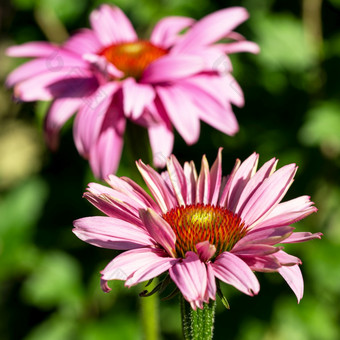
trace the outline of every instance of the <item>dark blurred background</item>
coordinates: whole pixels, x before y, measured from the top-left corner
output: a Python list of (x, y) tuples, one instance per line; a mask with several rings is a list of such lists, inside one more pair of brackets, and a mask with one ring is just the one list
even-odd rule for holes
[[(310, 194), (319, 211), (296, 225), (298, 231), (324, 232), (323, 239), (287, 247), (291, 253), (302, 258), (305, 283), (305, 295), (300, 304), (279, 274), (257, 274), (262, 288), (259, 295), (253, 298), (243, 295), (231, 287), (223, 287), (232, 308), (227, 310), (218, 302), (214, 339), (253, 340), (339, 340), (340, 298), (340, 194), (339, 179), (340, 157), (340, 0), (306, 0), (300, 1), (266, 0), (218, 1), (198, 0), (194, 1), (118, 0), (113, 3), (122, 8), (132, 21), (139, 33), (147, 37), (153, 26), (162, 16), (183, 15), (198, 18), (221, 8), (239, 5), (246, 7), (250, 13), (250, 19), (236, 30), (261, 46), (260, 55), (240, 54), (232, 56), (235, 76), (245, 93), (246, 106), (235, 110), (241, 130), (235, 137), (227, 136), (202, 123), (202, 133), (198, 144), (188, 147), (177, 134), (174, 151), (181, 162), (194, 159), (198, 167), (203, 153), (213, 162), (219, 146), (223, 146), (223, 174), (230, 172), (236, 158), (244, 159), (255, 150), (260, 154), (260, 164), (275, 156), (280, 159), (279, 166), (296, 162), (299, 167), (296, 179), (285, 199)], [(73, 219), (98, 213), (82, 196), (88, 182), (93, 179), (87, 163), (77, 153), (73, 144), (71, 122), (63, 128), (60, 149), (52, 155), (43, 142), (42, 124), (48, 103), (12, 103), (12, 92), (3, 85), (0, 89), (0, 340), (78, 340), (142, 339), (139, 292), (143, 290), (143, 284), (128, 290), (120, 281), (111, 283), (112, 293), (104, 294), (99, 287), (99, 272), (115, 255), (112, 251), (93, 247), (78, 240), (71, 232)], [(4, 52), (9, 45), (38, 40), (63, 42), (71, 32), (80, 27), (88, 27), (88, 14), (102, 1), (80, 0), (12, 0), (0, 4), (0, 82), (4, 82), (6, 75), (25, 60), (5, 57)], [(178, 299), (160, 302), (160, 339), (181, 339), (181, 329)], [(135, 153), (131, 148), (133, 142), (127, 141), (118, 175), (130, 176), (139, 181), (133, 169)]]

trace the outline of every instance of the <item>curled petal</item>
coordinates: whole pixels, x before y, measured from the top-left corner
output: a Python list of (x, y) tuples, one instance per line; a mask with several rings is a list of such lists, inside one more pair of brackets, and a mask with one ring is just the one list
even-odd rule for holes
[(302, 299), (304, 290), (304, 284), (302, 274), (300, 269), (298, 265), (293, 265), (295, 266), (283, 266), (278, 269), (278, 271), (288, 284), (295, 294), (299, 303), (301, 299)]

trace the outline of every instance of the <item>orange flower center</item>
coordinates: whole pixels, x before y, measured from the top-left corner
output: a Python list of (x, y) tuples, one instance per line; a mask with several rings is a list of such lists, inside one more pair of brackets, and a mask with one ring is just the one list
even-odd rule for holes
[(103, 56), (118, 69), (125, 73), (125, 77), (133, 77), (137, 79), (141, 77), (143, 72), (152, 62), (168, 53), (165, 49), (154, 45), (148, 41), (141, 41), (129, 42), (125, 42), (111, 45), (100, 52), (99, 54)]
[(231, 250), (236, 243), (247, 234), (247, 228), (242, 221), (240, 217), (227, 209), (210, 205), (196, 204), (194, 205), (182, 206), (174, 208), (162, 216), (169, 223), (176, 235), (176, 256), (184, 258), (187, 251), (192, 251), (197, 252), (196, 248), (196, 244), (207, 240), (217, 248), (214, 257), (218, 256), (222, 252)]

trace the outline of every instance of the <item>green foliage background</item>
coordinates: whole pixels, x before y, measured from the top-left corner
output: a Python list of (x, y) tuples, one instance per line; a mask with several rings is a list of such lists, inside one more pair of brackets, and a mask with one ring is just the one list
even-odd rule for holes
[[(198, 166), (203, 152), (212, 163), (219, 147), (223, 145), (223, 166), (225, 175), (231, 170), (236, 158), (244, 159), (255, 150), (260, 154), (260, 164), (273, 157), (280, 158), (279, 165), (295, 162), (300, 166), (295, 181), (286, 199), (309, 193), (320, 211), (295, 226), (300, 231), (324, 232), (323, 240), (289, 246), (289, 251), (302, 258), (305, 283), (305, 295), (299, 306), (294, 295), (278, 274), (258, 274), (262, 289), (257, 297), (250, 298), (229, 287), (223, 287), (232, 308), (228, 311), (218, 302), (214, 339), (255, 340), (340, 340), (340, 263), (340, 195), (339, 178), (340, 156), (340, 26), (340, 0), (309, 0), (297, 1), (269, 0), (214, 1), (200, 0), (192, 1), (118, 0), (114, 3), (121, 7), (132, 20), (138, 32), (147, 37), (153, 26), (162, 16), (183, 15), (199, 18), (221, 8), (240, 4), (249, 10), (251, 18), (237, 30), (262, 47), (259, 55), (240, 54), (233, 56), (234, 74), (245, 93), (246, 103), (244, 108), (235, 110), (241, 130), (235, 137), (227, 136), (202, 123), (202, 132), (198, 144), (188, 147), (177, 134), (174, 152), (181, 161), (194, 159)], [(73, 144), (71, 122), (63, 128), (60, 149), (54, 154), (47, 150), (43, 140), (42, 124), (48, 103), (12, 103), (11, 91), (2, 86), (0, 90), (0, 339), (5, 340), (75, 340), (142, 339), (139, 292), (143, 290), (143, 284), (129, 290), (120, 282), (111, 282), (111, 294), (104, 294), (99, 287), (99, 271), (116, 255), (112, 251), (93, 247), (78, 240), (71, 232), (73, 219), (98, 213), (81, 196), (88, 182), (93, 180), (86, 161), (79, 157)], [(88, 13), (102, 1), (80, 0), (12, 0), (0, 5), (0, 82), (4, 82), (6, 75), (23, 61), (6, 57), (3, 50), (10, 45), (37, 40), (63, 41), (74, 29), (88, 26)], [(160, 339), (181, 339), (179, 304), (177, 298), (160, 303)], [(136, 150), (137, 143), (128, 134), (118, 175), (129, 176), (138, 181), (133, 161), (137, 156), (147, 160), (149, 149)]]

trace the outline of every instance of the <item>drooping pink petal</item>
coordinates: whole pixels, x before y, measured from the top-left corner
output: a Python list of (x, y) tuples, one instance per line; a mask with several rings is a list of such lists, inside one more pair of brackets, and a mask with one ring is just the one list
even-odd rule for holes
[(248, 13), (243, 7), (233, 7), (231, 8), (223, 9), (208, 15), (196, 23), (179, 43), (174, 48), (176, 52), (182, 52), (194, 50), (196, 46), (208, 45), (216, 42), (224, 37), (236, 27), (249, 17)]
[(316, 207), (312, 206), (314, 203), (310, 201), (310, 196), (300, 196), (300, 197), (284, 202), (280, 203), (267, 215), (265, 219), (256, 225), (256, 228), (259, 228), (267, 226), (274, 226), (289, 225), (294, 223), (311, 214), (312, 213), (317, 211)]
[(131, 77), (127, 79), (122, 83), (123, 99), (123, 103), (124, 111), (125, 115), (133, 120), (138, 119), (143, 113), (145, 109), (154, 99), (156, 94), (154, 90), (151, 85), (138, 83)]
[(210, 262), (206, 264), (207, 272), (207, 282), (208, 280), (207, 289), (207, 299), (210, 299), (215, 300), (216, 298), (216, 281), (213, 269)]
[(282, 243), (298, 243), (308, 241), (314, 239), (320, 239), (323, 234), (321, 233), (313, 233), (315, 234), (308, 232), (295, 232), (286, 239), (281, 242)]
[(259, 257), (276, 253), (277, 252), (283, 248), (284, 247), (275, 247), (271, 245), (265, 244), (244, 244), (246, 245), (239, 246), (235, 246), (230, 252), (235, 255), (240, 256), (243, 258), (247, 256), (253, 257), (254, 256)]
[(145, 230), (135, 225), (117, 218), (102, 216), (97, 216), (93, 217), (88, 217), (79, 219), (74, 222), (74, 227), (73, 231), (79, 239), (96, 246), (109, 249), (126, 250), (145, 247), (148, 246), (154, 246), (155, 242)]
[(78, 113), (74, 122), (73, 131), (74, 140), (79, 153), (85, 157), (89, 157), (90, 150), (96, 141), (101, 130), (102, 125), (113, 99), (113, 97), (119, 88), (119, 84), (113, 83), (112, 82), (98, 88), (98, 89), (91, 97), (87, 99), (85, 104)]
[(210, 182), (209, 167), (208, 162), (205, 155), (202, 157), (201, 168), (200, 173), (197, 181), (196, 194), (196, 202), (194, 203), (201, 203), (205, 205), (211, 203), (209, 202), (210, 190)]
[(242, 211), (240, 217), (250, 226), (260, 219), (278, 204), (285, 194), (289, 188), (292, 183), (295, 174), (297, 169), (295, 164), (290, 164), (281, 168), (274, 173), (263, 182), (255, 192), (249, 200)]
[(206, 262), (210, 260), (210, 258), (214, 255), (216, 251), (216, 247), (213, 245), (208, 242), (210, 241), (204, 241), (196, 244), (196, 247), (197, 253), (199, 257), (202, 262)]
[(180, 55), (176, 56), (170, 55), (166, 55), (149, 64), (149, 65), (145, 70), (140, 81), (142, 83), (154, 83), (169, 82), (178, 80), (193, 75), (202, 71), (204, 71), (204, 63), (202, 59), (198, 57), (190, 55)]
[(176, 236), (169, 224), (160, 216), (151, 209), (145, 210), (139, 210), (140, 217), (149, 233), (154, 240), (158, 243), (167, 251), (170, 256), (175, 257), (175, 250)]
[(154, 45), (160, 46), (164, 48), (168, 48), (172, 45), (178, 40), (180, 31), (190, 26), (194, 23), (193, 19), (188, 17), (172, 16), (171, 17), (167, 17), (160, 20), (155, 26), (151, 34), (150, 40)]
[(302, 274), (300, 269), (298, 265), (293, 265), (295, 266), (283, 266), (278, 269), (278, 271), (288, 284), (295, 294), (297, 298), (298, 302), (300, 302), (300, 301), (303, 296), (304, 288), (304, 284)]
[(97, 37), (93, 31), (89, 29), (81, 29), (71, 36), (68, 39), (63, 46), (63, 48), (72, 52), (79, 55), (82, 55), (90, 53), (97, 53), (101, 51), (102, 47)]
[(47, 57), (53, 54), (59, 47), (48, 42), (30, 42), (15, 46), (12, 46), (6, 49), (6, 55), (7, 55), (11, 57), (35, 57), (39, 58), (42, 57)]
[(165, 213), (173, 208), (176, 204), (176, 200), (172, 193), (169, 190), (165, 184), (160, 174), (159, 174), (153, 169), (149, 166), (145, 165), (142, 161), (136, 162), (137, 167), (153, 196), (163, 213)]
[(184, 206), (186, 202), (187, 191), (186, 184), (186, 180), (183, 168), (181, 166), (175, 156), (172, 155), (168, 160), (167, 163), (167, 172), (169, 176), (170, 181), (178, 202), (178, 205), (182, 205)]
[(161, 124), (155, 124), (151, 125), (148, 129), (149, 140), (153, 155), (153, 162), (156, 167), (161, 168), (165, 166), (167, 158), (169, 157), (173, 149), (174, 141), (174, 135), (172, 129), (168, 125), (160, 123)]
[(219, 44), (217, 45), (221, 50), (222, 51), (227, 54), (231, 54), (241, 52), (247, 52), (255, 54), (259, 54), (260, 50), (259, 46), (255, 43), (250, 41), (242, 40), (244, 41), (239, 41), (223, 44)]
[[(114, 258), (101, 272), (102, 276), (102, 280), (106, 281), (111, 280), (127, 280), (130, 278), (132, 278), (134, 273), (142, 268), (152, 268), (154, 263), (161, 264), (165, 262), (173, 263), (175, 259), (167, 257), (165, 251), (160, 249), (150, 248), (140, 248), (126, 251)], [(138, 283), (137, 281), (133, 282), (130, 281), (129, 285), (131, 286)], [(163, 269), (164, 265), (160, 268)], [(154, 276), (160, 275), (159, 273)]]
[(274, 254), (275, 257), (279, 262), (282, 266), (293, 266), (298, 264), (298, 265), (302, 264), (302, 262), (299, 258), (294, 256), (287, 253), (282, 250)]
[(201, 261), (196, 253), (190, 251), (186, 253), (186, 258), (179, 262), (169, 269), (170, 276), (177, 286), (183, 295), (183, 296), (191, 305), (195, 311), (197, 307), (199, 308), (203, 308), (203, 302), (208, 302), (206, 298), (207, 282), (207, 270), (205, 264), (201, 262)]
[(138, 38), (134, 29), (129, 20), (126, 16), (118, 7), (113, 7), (106, 4), (102, 5), (91, 13), (90, 18), (91, 25), (98, 38), (104, 47), (113, 44), (123, 42), (128, 42), (137, 40)]
[(248, 265), (237, 256), (228, 252), (222, 252), (211, 265), (213, 269), (215, 276), (221, 280), (233, 286), (242, 292), (248, 295), (253, 295), (258, 293), (260, 288), (259, 282), (256, 277), (251, 270)]
[(253, 257), (246, 256), (244, 257), (240, 256), (241, 259), (249, 266), (251, 270), (259, 272), (277, 272), (281, 265), (278, 260), (275, 256), (275, 254), (273, 255), (268, 255), (260, 257), (253, 256)]
[(190, 145), (198, 141), (200, 130), (200, 125), (195, 106), (193, 104), (182, 91), (174, 86), (157, 86), (156, 89), (158, 95), (172, 123), (185, 141), (189, 145)]
[(53, 101), (49, 109), (45, 119), (44, 129), (45, 133), (45, 138), (49, 147), (53, 150), (57, 150), (59, 143), (59, 132), (61, 128), (66, 122), (78, 109), (83, 103), (83, 99), (79, 98), (61, 98)]

